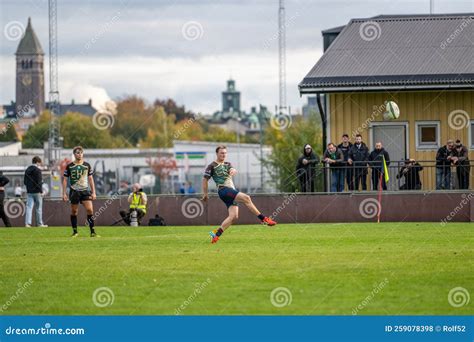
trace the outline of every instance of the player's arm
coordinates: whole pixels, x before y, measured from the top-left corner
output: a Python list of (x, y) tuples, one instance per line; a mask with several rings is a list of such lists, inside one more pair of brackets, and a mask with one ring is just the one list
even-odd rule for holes
[(62, 185), (62, 197), (64, 201), (68, 201), (67, 188), (67, 176), (65, 175), (63, 176)]
[(231, 177), (237, 174), (237, 170), (229, 163), (228, 168), (228, 172)]
[(207, 201), (208, 197), (208, 181), (210, 180), (205, 177), (203, 177), (202, 181), (202, 185), (203, 195), (201, 199), (203, 202)]
[(96, 195), (95, 186), (94, 180), (92, 175), (90, 175), (88, 176), (89, 180), (89, 184), (90, 184), (92, 200), (95, 200), (96, 199)]

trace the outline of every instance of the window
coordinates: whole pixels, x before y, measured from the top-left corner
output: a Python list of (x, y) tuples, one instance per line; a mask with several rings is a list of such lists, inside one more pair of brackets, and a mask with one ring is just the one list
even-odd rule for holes
[(440, 145), (440, 123), (437, 121), (423, 121), (421, 122), (416, 122), (416, 146), (417, 150), (421, 150), (426, 149), (424, 150), (437, 149)]

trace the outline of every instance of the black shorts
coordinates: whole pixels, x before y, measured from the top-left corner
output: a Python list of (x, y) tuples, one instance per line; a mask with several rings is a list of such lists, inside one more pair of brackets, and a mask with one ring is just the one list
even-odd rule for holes
[(90, 201), (92, 200), (92, 196), (90, 191), (88, 190), (83, 190), (79, 191), (71, 189), (70, 190), (69, 195), (69, 199), (72, 205), (73, 204), (78, 204), (83, 202), (84, 201)]
[(218, 194), (220, 198), (225, 204), (228, 208), (231, 206), (236, 206), (238, 205), (234, 200), (237, 195), (239, 191), (235, 189), (227, 187), (220, 187), (218, 191)]

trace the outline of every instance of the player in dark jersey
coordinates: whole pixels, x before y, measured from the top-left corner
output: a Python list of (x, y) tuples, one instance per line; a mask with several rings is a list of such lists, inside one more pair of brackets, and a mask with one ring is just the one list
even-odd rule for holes
[[(87, 213), (87, 221), (89, 225), (91, 237), (98, 237), (94, 229), (93, 210), (92, 201), (96, 199), (95, 186), (93, 176), (93, 171), (91, 165), (83, 160), (83, 148), (80, 146), (76, 146), (73, 150), (75, 160), (66, 166), (63, 177), (63, 200), (71, 202), (71, 224), (73, 231), (72, 237), (78, 237), (77, 224), (77, 217), (79, 209), (79, 202), (83, 205)], [(68, 179), (70, 188), (68, 197), (67, 191)]]
[(262, 223), (271, 226), (278, 224), (270, 218), (263, 215), (256, 207), (248, 194), (237, 191), (231, 178), (238, 172), (230, 163), (225, 161), (227, 154), (227, 150), (225, 146), (218, 146), (216, 149), (217, 160), (208, 165), (204, 173), (202, 182), (203, 194), (202, 200), (207, 202), (208, 196), (208, 182), (211, 177), (218, 188), (218, 194), (220, 198), (226, 205), (228, 209), (228, 217), (224, 220), (219, 228), (210, 232), (212, 243), (216, 243), (224, 231), (234, 222), (238, 219), (238, 208), (237, 203), (242, 203), (246, 205), (248, 209), (260, 219)]

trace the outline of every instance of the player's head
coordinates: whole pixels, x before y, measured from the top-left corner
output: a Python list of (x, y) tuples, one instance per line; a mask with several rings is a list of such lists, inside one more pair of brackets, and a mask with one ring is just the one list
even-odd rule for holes
[(216, 148), (216, 152), (217, 160), (222, 162), (223, 161), (225, 160), (227, 154), (227, 150), (226, 146), (221, 145)]
[(356, 144), (361, 144), (362, 140), (362, 136), (359, 134), (358, 133), (355, 137), (355, 140)]
[(77, 146), (73, 148), (73, 153), (76, 160), (82, 160), (83, 156), (83, 150), (82, 146)]

